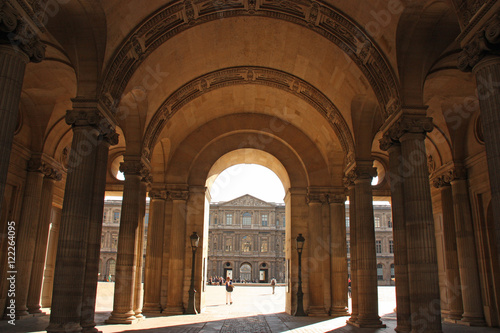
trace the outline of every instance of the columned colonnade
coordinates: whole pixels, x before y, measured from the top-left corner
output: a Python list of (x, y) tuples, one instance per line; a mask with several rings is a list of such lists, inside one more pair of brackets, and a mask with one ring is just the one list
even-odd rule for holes
[[(426, 138), (436, 127), (425, 105), (401, 106), (401, 110), (382, 125), (380, 146), (388, 155), (388, 178), (392, 195), (398, 332), (442, 332), (441, 319), (468, 325), (498, 325), (498, 301), (482, 291), (494, 289), (500, 263), (500, 126), (498, 83), (500, 79), (500, 59), (497, 50), (500, 39), (500, 25), (496, 15), (460, 46), (464, 49), (459, 58), (460, 69), (474, 73), (479, 91), (493, 92), (478, 97), (491, 193), (492, 226), (496, 248), (496, 262), (481, 263), (478, 257), (477, 235), (466, 161), (455, 159), (452, 164), (430, 177), (427, 163)], [(44, 152), (30, 151), (22, 185), (22, 207), (17, 230), (17, 274), (16, 317), (21, 318), (40, 313), (41, 306), (51, 305), (49, 332), (90, 332), (95, 330), (95, 306), (104, 194), (107, 187), (108, 157), (111, 146), (118, 144), (117, 130), (120, 122), (110, 103), (90, 93), (72, 99), (72, 109), (66, 112), (65, 121), (71, 128), (71, 149), (66, 167)], [(148, 153), (125, 153), (120, 169), (125, 175), (123, 186), (123, 205), (118, 242), (114, 307), (108, 323), (132, 324), (148, 315), (182, 315), (186, 309), (191, 270), (191, 249), (188, 239), (194, 230), (201, 236), (195, 268), (196, 309), (204, 308), (208, 226), (205, 220), (211, 194), (204, 185), (191, 179), (205, 177), (209, 167), (196, 151), (185, 150), (187, 169), (184, 182), (170, 181), (178, 176), (173, 172), (161, 182), (151, 175), (156, 171)], [(311, 182), (319, 159), (308, 165), (305, 152), (318, 147), (296, 144), (293, 148), (297, 155), (283, 161), (292, 181), (303, 178), (300, 186), (289, 186), (286, 196), (286, 257), (289, 269), (290, 287), (286, 295), (286, 312), (293, 313), (297, 305), (296, 293), (298, 272), (295, 239), (300, 232), (306, 239), (303, 260), (304, 307), (309, 316), (347, 316), (347, 270), (344, 205), (346, 195), (350, 199), (352, 310), (348, 323), (360, 327), (383, 327), (378, 312), (372, 178), (377, 175), (372, 159), (354, 158), (344, 165), (344, 186), (333, 186), (329, 180), (322, 184)], [(10, 7), (2, 4), (0, 59), (0, 198), (5, 194), (26, 64), (42, 61), (44, 48), (35, 33), (26, 33), (25, 27)], [(151, 200), (146, 262), (142, 261), (146, 194)], [(65, 181), (63, 206), (59, 216), (52, 206), (57, 181)], [(430, 182), (439, 190), (442, 223), (436, 225)], [(214, 164), (231, 145), (225, 141), (212, 147)], [(282, 143), (277, 140), (262, 149), (278, 154)], [(140, 298), (143, 266), (145, 264), (144, 299)], [(290, 128), (272, 135), (296, 135)], [(481, 273), (481, 265), (491, 266), (492, 273)], [(484, 280), (492, 277), (494, 286), (486, 288)], [(2, 274), (1, 288), (6, 289), (5, 280)], [(441, 288), (447, 288), (445, 302)], [(242, 148), (258, 147), (249, 143)], [(250, 72), (245, 79), (254, 80)], [(255, 129), (244, 128), (249, 133)]]

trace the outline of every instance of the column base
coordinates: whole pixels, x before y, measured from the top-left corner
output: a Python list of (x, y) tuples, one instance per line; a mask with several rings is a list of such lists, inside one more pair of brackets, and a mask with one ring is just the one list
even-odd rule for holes
[(28, 310), (29, 314), (32, 314), (36, 316), (41, 316), (46, 314), (46, 313), (41, 311), (41, 307), (39, 306), (36, 306), (32, 307), (28, 307)]
[(464, 316), (462, 319), (457, 321), (456, 323), (461, 325), (479, 327), (483, 326), (487, 326), (486, 323), (483, 318), (475, 317), (470, 317)]
[(358, 317), (358, 318), (356, 322), (351, 324), (352, 325), (359, 328), (384, 328), (387, 326), (386, 325), (382, 323), (382, 322), (378, 316), (376, 316), (372, 318), (368, 318)]
[(308, 313), (307, 311), (308, 316), (317, 317), (324, 317), (328, 316), (328, 314), (323, 306), (310, 306), (308, 309)]
[(161, 308), (158, 304), (154, 304), (152, 305), (146, 304), (143, 308), (142, 312), (144, 315), (151, 316), (158, 316), (162, 313)]
[(332, 307), (329, 312), (331, 317), (338, 317), (347, 316), (349, 315), (348, 308), (346, 307)]
[(409, 325), (399, 325), (399, 323), (395, 329), (396, 332), (401, 333), (410, 333), (411, 331), (411, 326)]
[(171, 307), (166, 307), (162, 313), (162, 315), (167, 316), (177, 315), (181, 315), (184, 314), (184, 309), (182, 306), (178, 307), (177, 307), (169, 306)]
[(103, 332), (94, 327), (85, 327), (82, 329), (82, 333), (101, 333)]
[(126, 313), (117, 313), (113, 311), (110, 317), (104, 322), (107, 324), (134, 324), (138, 322), (138, 320), (135, 316), (135, 312), (131, 311), (130, 311)]
[(82, 332), (82, 328), (79, 323), (72, 322), (68, 322), (66, 323), (60, 323), (56, 324), (54, 323), (50, 323), (46, 330), (47, 330), (47, 333), (78, 333)]

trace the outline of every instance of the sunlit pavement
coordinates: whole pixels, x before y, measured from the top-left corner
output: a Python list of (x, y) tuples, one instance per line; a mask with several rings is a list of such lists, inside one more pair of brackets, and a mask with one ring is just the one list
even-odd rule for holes
[[(207, 307), (201, 314), (164, 317), (148, 318), (134, 325), (103, 325), (104, 320), (108, 318), (112, 308), (113, 291), (114, 283), (99, 283), (99, 297), (96, 305), (98, 329), (104, 333), (113, 332), (145, 332), (149, 333), (170, 332), (238, 332), (248, 333), (253, 332), (367, 332), (393, 332), (396, 325), (394, 310), (395, 302), (394, 287), (379, 287), (379, 312), (388, 328), (378, 329), (358, 329), (345, 324), (347, 317), (331, 319), (327, 317), (295, 317), (284, 313), (285, 295), (285, 287), (277, 287), (273, 296), (271, 286), (236, 286), (233, 295), (233, 305), (225, 305), (225, 288), (221, 286), (207, 286)], [(15, 321), (17, 326), (11, 326), (5, 321), (0, 321), (0, 332), (41, 332), (48, 326), (49, 316), (44, 316)], [(459, 325), (444, 324), (443, 331), (447, 333), (478, 332), (492, 332), (499, 333), (500, 329), (484, 328), (471, 328)]]

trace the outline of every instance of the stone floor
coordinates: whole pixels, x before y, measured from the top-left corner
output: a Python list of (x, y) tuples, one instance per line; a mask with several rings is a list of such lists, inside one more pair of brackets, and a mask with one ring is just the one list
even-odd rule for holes
[[(226, 305), (224, 287), (212, 286), (207, 286), (207, 306), (205, 311), (198, 315), (189, 315), (165, 317), (148, 318), (134, 325), (103, 325), (104, 320), (108, 317), (112, 308), (113, 283), (100, 283), (96, 307), (98, 327), (103, 333), (120, 332), (143, 333), (178, 332), (242, 332), (246, 333), (259, 332), (336, 332), (340, 333), (347, 332), (393, 332), (396, 325), (394, 309), (394, 287), (379, 287), (379, 312), (388, 328), (380, 329), (358, 329), (345, 324), (347, 317), (333, 319), (313, 317), (295, 317), (284, 313), (284, 307), (285, 287), (276, 287), (276, 294), (271, 294), (271, 287), (261, 287), (237, 286), (233, 294), (233, 305)], [(17, 320), (15, 326), (10, 325), (5, 321), (0, 321), (0, 332), (42, 332), (48, 324), (49, 316), (44, 316)], [(465, 333), (469, 332), (500, 333), (500, 329), (484, 328), (471, 328), (458, 325), (444, 324), (443, 328), (445, 333)]]

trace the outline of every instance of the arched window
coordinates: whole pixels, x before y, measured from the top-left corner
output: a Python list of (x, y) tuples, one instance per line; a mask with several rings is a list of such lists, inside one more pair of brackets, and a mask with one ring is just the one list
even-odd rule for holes
[(251, 218), (251, 214), (247, 212), (243, 214), (242, 219), (242, 225), (251, 225), (252, 223)]
[(112, 277), (108, 280), (113, 282), (116, 271), (116, 262), (114, 259), (110, 259), (107, 262), (106, 266), (107, 278)]
[(251, 271), (252, 269), (250, 264), (246, 263), (245, 263), (241, 265), (240, 270), (240, 280), (251, 281)]
[(380, 280), (378, 281), (383, 280), (383, 265), (381, 264), (377, 264), (377, 279)]

